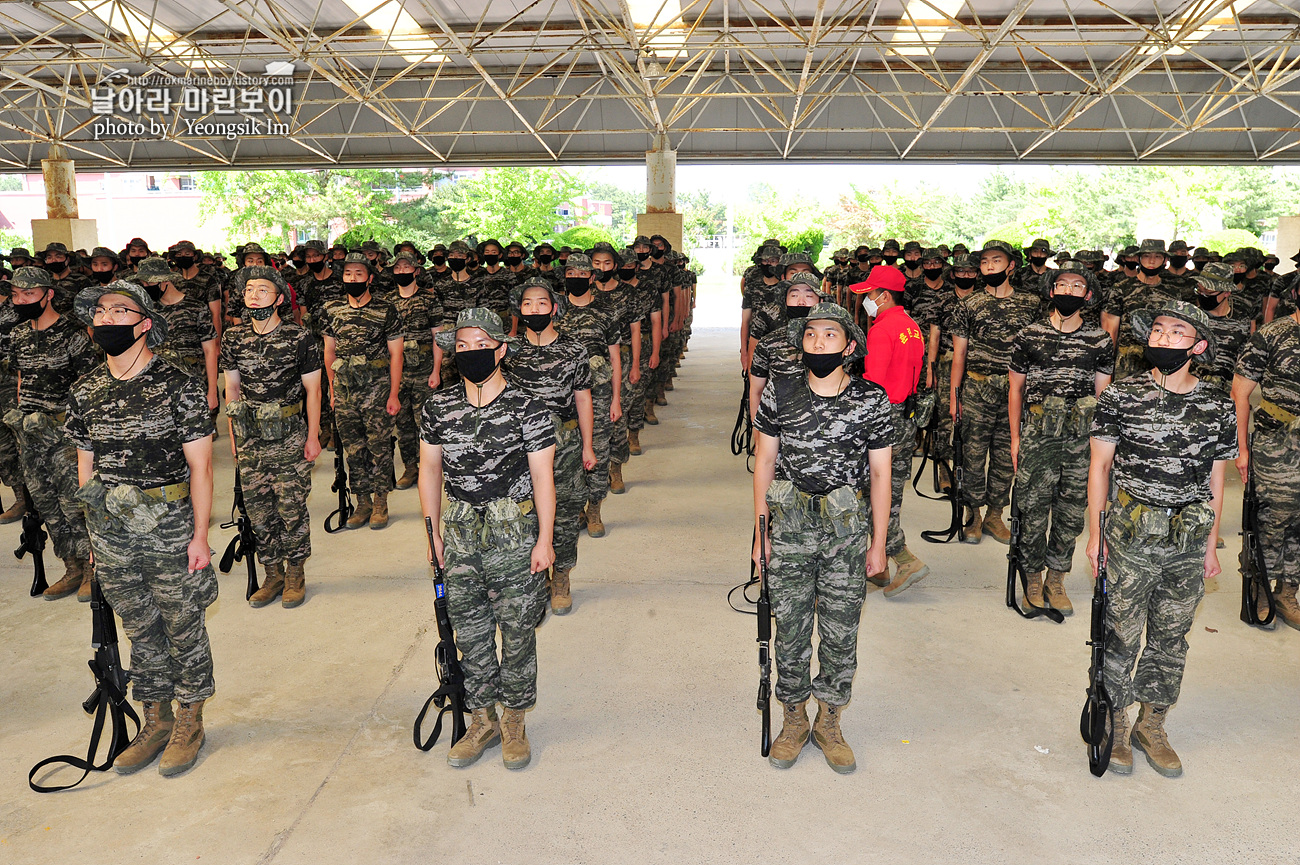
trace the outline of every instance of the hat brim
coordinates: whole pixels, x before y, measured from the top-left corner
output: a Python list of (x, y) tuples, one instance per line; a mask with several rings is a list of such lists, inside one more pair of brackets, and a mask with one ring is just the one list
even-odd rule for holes
[[(786, 324), (787, 337), (791, 345), (797, 348), (802, 348), (803, 332), (808, 321), (833, 321), (844, 327), (848, 340), (855, 343), (855, 350), (845, 357), (845, 363), (865, 357), (867, 353), (865, 336), (860, 327), (851, 320), (847, 311), (841, 308), (838, 313), (831, 315), (824, 313), (814, 315), (811, 311), (807, 317), (789, 320)], [(828, 303), (817, 306), (832, 306), (835, 304)]]
[(93, 327), (93, 310), (100, 298), (106, 294), (119, 294), (131, 298), (141, 309), (144, 315), (152, 321), (151, 329), (146, 332), (146, 344), (151, 350), (157, 348), (165, 342), (168, 334), (168, 320), (158, 312), (151, 299), (140, 285), (122, 280), (118, 280), (103, 286), (95, 285), (82, 289), (77, 295), (74, 301), (74, 310), (79, 318), (87, 325)]
[(1213, 332), (1202, 332), (1202, 326), (1197, 322), (1189, 318), (1180, 311), (1171, 307), (1163, 306), (1137, 310), (1132, 313), (1131, 321), (1134, 334), (1144, 345), (1148, 344), (1151, 331), (1156, 318), (1164, 316), (1175, 318), (1192, 326), (1197, 331), (1198, 341), (1207, 341), (1207, 348), (1199, 357), (1200, 362), (1206, 365), (1212, 365), (1217, 357), (1217, 344)]

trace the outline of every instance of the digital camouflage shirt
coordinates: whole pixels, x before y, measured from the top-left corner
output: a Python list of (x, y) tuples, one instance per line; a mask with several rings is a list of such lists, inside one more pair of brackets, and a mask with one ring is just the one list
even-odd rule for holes
[(1121, 347), (1142, 344), (1133, 333), (1131, 317), (1135, 310), (1156, 307), (1172, 301), (1180, 300), (1196, 303), (1182, 280), (1163, 280), (1158, 285), (1149, 285), (1134, 278), (1120, 278), (1110, 287), (1104, 309), (1107, 314), (1119, 317), (1119, 343)]
[[(940, 328), (940, 353), (952, 352), (952, 333), (953, 319), (957, 309), (964, 297), (957, 294), (955, 289), (952, 293), (944, 294), (941, 299), (936, 322)], [(971, 293), (982, 291), (979, 287), (972, 289)], [(966, 296), (971, 296), (969, 292)]]
[[(300, 306), (309, 311), (314, 318), (319, 316), (322, 308), (327, 303), (340, 300), (346, 300), (347, 294), (340, 276), (328, 269), (324, 272), (327, 278), (318, 279), (315, 274), (308, 273), (307, 277), (296, 280), (293, 284)], [(242, 297), (238, 306), (242, 310)], [(243, 319), (242, 315), (236, 317)], [(282, 310), (280, 315), (284, 317)]]
[(1090, 436), (1116, 445), (1113, 467), (1113, 482), (1140, 502), (1157, 507), (1181, 507), (1194, 502), (1207, 502), (1211, 499), (1210, 476), (1214, 461), (1235, 459), (1238, 453), (1234, 407), (1226, 393), (1200, 380), (1189, 394), (1177, 394), (1160, 387), (1147, 372), (1110, 385), (1098, 399)]
[(239, 374), (241, 397), (252, 402), (270, 402), (289, 406), (306, 398), (301, 376), (323, 369), (323, 354), (320, 343), (304, 328), (290, 321), (282, 321), (278, 327), (266, 334), (256, 333), (249, 322), (225, 330), (222, 335), (219, 367), (224, 371), (235, 371)]
[(205, 304), (222, 301), (222, 282), (219, 276), (213, 271), (206, 271), (201, 268), (194, 277), (186, 278), (179, 272), (173, 272), (173, 285), (183, 294)]
[(438, 284), (439, 299), (444, 311), (447, 322), (454, 322), (458, 314), (465, 309), (487, 306), (483, 293), (484, 281), (481, 276), (474, 275), (463, 281), (448, 279)]
[(867, 494), (870, 480), (868, 451), (890, 447), (894, 433), (891, 407), (885, 390), (877, 384), (852, 376), (845, 390), (834, 398), (814, 395), (803, 376), (773, 378), (764, 390), (754, 424), (755, 430), (779, 439), (778, 476), (789, 480), (805, 494), (820, 495), (842, 486), (849, 486)]
[(747, 273), (744, 278), (742, 290), (742, 309), (754, 309), (763, 304), (771, 302), (776, 296), (777, 286), (780, 282), (779, 278), (770, 284), (765, 281), (761, 269), (757, 269), (752, 273)]
[[(1293, 414), (1300, 415), (1300, 326), (1292, 316), (1276, 319), (1259, 329), (1248, 341), (1237, 361), (1235, 373), (1260, 385), (1262, 398)], [(1257, 426), (1267, 429), (1276, 429), (1280, 424), (1264, 412), (1255, 412)]]
[(807, 371), (802, 360), (802, 349), (792, 344), (783, 325), (765, 334), (756, 347), (752, 358), (750, 370), (751, 376), (764, 379), (769, 379), (779, 376), (793, 376), (802, 374)]
[(479, 301), (476, 305), (488, 308), (500, 316), (508, 331), (513, 313), (511, 308), (510, 295), (516, 284), (515, 275), (504, 267), (500, 267), (495, 273), (490, 273), (484, 268), (480, 271), (482, 275), (479, 290)]
[(189, 480), (189, 470), (181, 445), (215, 434), (207, 402), (206, 383), (156, 355), (137, 375), (124, 380), (115, 379), (103, 363), (77, 381), (70, 394), (65, 430), (77, 449), (94, 452), (96, 471), (106, 485), (133, 484), (148, 489)]
[(571, 303), (565, 307), (564, 314), (554, 323), (558, 333), (576, 341), (584, 347), (588, 357), (603, 357), (607, 360), (611, 360), (609, 346), (619, 344), (620, 320), (612, 309), (598, 304), (594, 298), (591, 303), (580, 307)]
[(618, 337), (612, 344), (630, 344), (630, 325), (634, 318), (636, 297), (638, 290), (635, 286), (616, 277), (605, 284), (613, 287), (608, 290), (601, 288), (599, 283), (594, 283), (591, 292), (593, 299), (592, 306), (602, 310), (616, 322), (619, 327)]
[(930, 288), (923, 277), (906, 281), (904, 289), (904, 308), (928, 338), (929, 330), (932, 324), (942, 324), (941, 317), (947, 298), (955, 296), (955, 285), (947, 280), (943, 280), (939, 288)]
[(1024, 402), (1025, 406), (1041, 404), (1047, 396), (1059, 396), (1068, 402), (1095, 395), (1095, 378), (1097, 374), (1113, 376), (1116, 352), (1110, 336), (1100, 328), (1085, 324), (1075, 331), (1066, 333), (1057, 330), (1050, 321), (1044, 319), (1029, 325), (1016, 336), (1013, 343), (1009, 369), (1026, 377)]
[(202, 375), (204, 368), (203, 362), (204, 358), (202, 344), (217, 338), (210, 310), (207, 305), (188, 296), (183, 296), (177, 303), (169, 305), (161, 303), (155, 304), (168, 324), (167, 340), (158, 350), (172, 359), (181, 361), (183, 366)]
[(12, 331), (20, 322), (12, 301), (0, 302), (0, 375), (9, 379), (9, 385), (12, 386), (12, 377), (17, 372), (12, 362)]
[(54, 309), (63, 315), (70, 314), (73, 310), (76, 296), (82, 289), (91, 285), (93, 280), (77, 272), (71, 272), (65, 278), (52, 280), (55, 293), (53, 303)]
[(1252, 318), (1244, 312), (1250, 308), (1245, 305), (1239, 305), (1237, 297), (1233, 295), (1230, 312), (1223, 316), (1207, 315), (1216, 341), (1217, 355), (1213, 366), (1193, 362), (1192, 373), (1199, 376), (1212, 376), (1223, 381), (1225, 387), (1230, 387), (1238, 356), (1242, 353), (1251, 335)]
[(404, 375), (417, 369), (427, 373), (433, 366), (433, 330), (441, 326), (445, 318), (442, 306), (435, 294), (429, 290), (418, 289), (411, 297), (403, 297), (398, 290), (389, 295), (389, 301), (397, 310), (401, 325), (401, 330), (408, 342), (413, 341), (418, 344), (418, 352), (404, 351)]
[(546, 346), (533, 345), (524, 335), (518, 341), (520, 349), (516, 356), (507, 361), (506, 373), (508, 380), (542, 402), (563, 421), (577, 419), (577, 409), (573, 393), (583, 390), (590, 391), (593, 384), (587, 350), (577, 340), (564, 336), (559, 336)]
[(442, 447), (442, 465), (447, 494), (450, 498), (480, 507), (505, 496), (519, 502), (532, 497), (532, 484), (527, 455), (555, 445), (555, 425), (545, 404), (516, 386), (509, 386), (486, 406), (476, 407), (468, 401), (464, 386), (456, 386), (436, 391), (426, 400), (421, 411), (420, 434), (423, 442)]
[(99, 363), (99, 357), (87, 335), (85, 326), (70, 316), (62, 315), (46, 330), (38, 330), (28, 321), (15, 326), (11, 332), (12, 348), (11, 369), (17, 371), (20, 376), (18, 408), (24, 413), (35, 412), (60, 413), (66, 408), (69, 389), (76, 380)]
[(638, 271), (638, 284), (633, 286), (634, 291), (629, 300), (628, 316), (621, 334), (622, 344), (631, 344), (631, 326), (633, 322), (639, 323), (642, 340), (647, 341), (651, 338), (652, 314), (660, 313), (662, 308), (662, 297), (657, 283), (653, 278), (648, 282), (641, 277), (646, 271)]
[(1038, 318), (1039, 297), (1026, 292), (1013, 292), (1005, 298), (996, 298), (986, 290), (976, 290), (954, 306), (950, 322), (951, 335), (968, 339), (965, 371), (987, 376), (1004, 375), (1008, 372), (1013, 339), (1025, 328)]
[(323, 308), (324, 320), (322, 333), (336, 340), (336, 356), (341, 358), (362, 356), (369, 360), (376, 360), (389, 357), (387, 344), (389, 340), (402, 338), (404, 334), (397, 310), (391, 303), (373, 297), (364, 306), (354, 309), (347, 300), (327, 302)]

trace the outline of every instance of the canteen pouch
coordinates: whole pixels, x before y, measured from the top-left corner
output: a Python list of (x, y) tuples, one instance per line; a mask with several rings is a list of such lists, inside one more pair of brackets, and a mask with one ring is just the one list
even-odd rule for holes
[(264, 440), (273, 441), (285, 438), (289, 431), (289, 419), (283, 417), (282, 407), (276, 402), (259, 403), (255, 410), (255, 420), (259, 437)]
[(608, 359), (603, 356), (592, 356), (589, 361), (589, 365), (592, 376), (593, 387), (612, 383), (612, 367)]
[(1215, 519), (1213, 508), (1208, 503), (1198, 502), (1187, 506), (1174, 518), (1172, 526), (1175, 540), (1181, 552), (1189, 552), (1205, 545)]
[(915, 396), (915, 406), (913, 417), (917, 429), (927, 429), (932, 422), (937, 403), (937, 394), (934, 389), (930, 388), (919, 391)]
[(1042, 413), (1040, 421), (1040, 431), (1044, 437), (1053, 438), (1059, 438), (1064, 432), (1070, 412), (1065, 399), (1057, 395), (1049, 395), (1042, 401)]
[(822, 508), (823, 515), (831, 524), (837, 537), (842, 538), (860, 533), (864, 526), (861, 498), (855, 489), (849, 486), (842, 486), (834, 489), (824, 497)]
[(136, 534), (150, 534), (156, 529), (161, 519), (166, 515), (168, 506), (165, 502), (147, 496), (139, 486), (122, 484), (109, 489), (97, 479), (93, 479), (78, 491), (77, 497), (97, 514), (102, 514), (106, 522), (111, 522), (114, 526)]
[[(523, 506), (509, 498), (501, 498), (488, 503), (485, 511), (483, 534), (485, 547), (489, 545), (506, 549), (512, 549), (532, 544), (534, 533), (532, 523), (526, 515)], [(531, 504), (527, 507), (531, 513)]]
[(85, 516), (94, 524), (102, 524), (107, 521), (107, 515), (105, 501), (108, 490), (96, 474), (79, 488), (74, 497), (82, 503)]
[(451, 498), (442, 514), (444, 543), (464, 551), (477, 551), (482, 527), (477, 513), (470, 504)]
[(4, 423), (17, 433), (21, 433), (23, 418), (22, 412), (15, 407), (5, 412), (3, 416)]
[(249, 437), (249, 429), (248, 418), (250, 408), (246, 402), (242, 400), (227, 402), (226, 413), (230, 420), (235, 434), (241, 438), (245, 439)]
[(781, 530), (800, 531), (807, 527), (808, 521), (805, 505), (800, 499), (804, 497), (788, 479), (774, 479), (767, 490), (766, 499), (773, 517), (774, 526), (779, 526)]
[(1073, 409), (1072, 425), (1075, 436), (1090, 436), (1092, 422), (1098, 400), (1093, 396), (1088, 396), (1078, 399), (1075, 403)]

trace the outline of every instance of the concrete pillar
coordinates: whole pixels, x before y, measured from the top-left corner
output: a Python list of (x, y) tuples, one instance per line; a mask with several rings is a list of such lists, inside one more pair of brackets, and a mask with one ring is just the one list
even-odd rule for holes
[(1290, 258), (1300, 249), (1300, 215), (1280, 216), (1278, 223), (1276, 245), (1276, 253), (1281, 261), (1275, 271), (1280, 274), (1291, 272), (1297, 268)]
[(659, 234), (669, 240), (674, 249), (681, 250), (683, 243), (683, 218), (675, 209), (676, 152), (670, 148), (666, 135), (659, 135), (656, 140), (656, 148), (646, 152), (647, 178), (646, 201), (646, 213), (637, 215), (638, 234), (648, 236)]
[(49, 148), (48, 157), (41, 162), (47, 207), (47, 219), (32, 219), (32, 234), (35, 251), (43, 249), (51, 242), (62, 242), (70, 250), (81, 248), (89, 250), (98, 245), (96, 220), (80, 220), (77, 200), (75, 162), (67, 158), (62, 146), (55, 144)]

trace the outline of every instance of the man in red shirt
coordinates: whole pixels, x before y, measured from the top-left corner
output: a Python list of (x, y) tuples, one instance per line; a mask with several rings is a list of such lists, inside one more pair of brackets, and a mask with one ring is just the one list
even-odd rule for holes
[(900, 520), (903, 491), (911, 472), (911, 458), (916, 444), (916, 427), (912, 418), (918, 381), (924, 367), (925, 339), (919, 327), (902, 307), (905, 277), (899, 269), (886, 265), (876, 265), (864, 281), (850, 286), (850, 291), (863, 296), (862, 311), (873, 318), (866, 337), (867, 349), (864, 378), (882, 386), (888, 395), (893, 412), (894, 426), (891, 507), (886, 551), (897, 567), (892, 582), (888, 569), (878, 574), (868, 574), (868, 580), (885, 589), (884, 595), (890, 599), (927, 576), (931, 569), (907, 549)]

